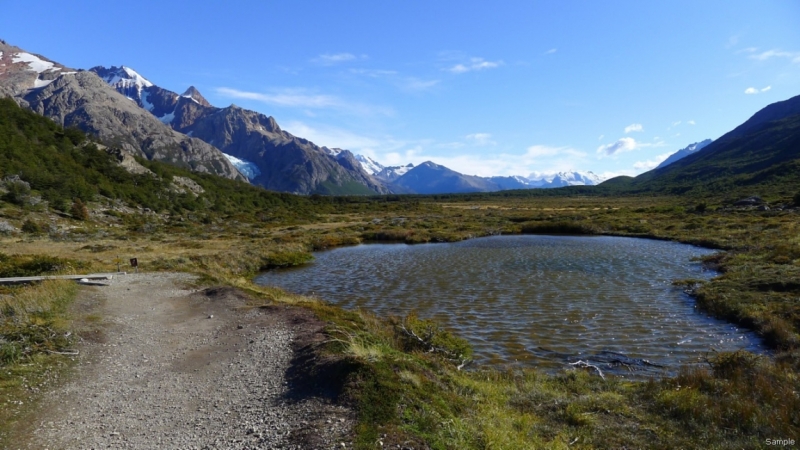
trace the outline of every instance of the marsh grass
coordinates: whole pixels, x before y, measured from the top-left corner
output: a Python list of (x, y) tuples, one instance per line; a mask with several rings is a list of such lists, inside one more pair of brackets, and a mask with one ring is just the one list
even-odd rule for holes
[[(437, 448), (755, 448), (768, 436), (799, 435), (796, 415), (800, 353), (798, 349), (800, 277), (800, 227), (796, 211), (759, 211), (730, 209), (726, 199), (661, 197), (468, 198), (464, 197), (330, 200), (331, 215), (317, 215), (317, 221), (278, 225), (255, 218), (207, 214), (194, 220), (159, 222), (158, 218), (147, 219), (152, 232), (94, 225), (53, 237), (3, 238), (3, 251), (33, 259), (35, 254), (58, 258), (101, 272), (114, 267), (114, 258), (138, 257), (143, 270), (181, 270), (200, 274), (204, 284), (225, 284), (243, 289), (252, 299), (251, 308), (280, 303), (309, 307), (327, 325), (328, 342), (318, 348), (321, 360), (342, 360), (342, 400), (355, 406), (358, 416), (355, 440), (359, 448), (400, 445)], [(605, 381), (591, 371), (570, 368), (551, 376), (533, 369), (502, 369), (461, 365), (444, 352), (430, 351), (431, 346), (448, 348), (461, 355), (469, 352), (455, 330), (446, 330), (417, 317), (381, 318), (364, 311), (348, 311), (315, 299), (252, 283), (253, 276), (264, 268), (304, 262), (311, 251), (373, 240), (390, 239), (406, 243), (453, 241), (497, 233), (535, 233), (598, 234), (666, 239), (726, 250), (701, 261), (721, 274), (703, 283), (692, 283), (692, 292), (700, 309), (757, 331), (776, 351), (774, 358), (740, 354), (710, 355), (707, 367), (684, 368), (675, 378), (635, 383), (607, 376)], [(11, 206), (0, 211), (19, 227), (28, 216)], [(403, 330), (401, 324), (428, 343), (424, 345)]]

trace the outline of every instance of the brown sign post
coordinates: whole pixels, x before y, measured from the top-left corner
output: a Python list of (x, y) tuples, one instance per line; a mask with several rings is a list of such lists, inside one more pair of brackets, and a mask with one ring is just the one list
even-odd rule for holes
[(138, 273), (138, 262), (137, 258), (131, 258), (130, 261), (130, 265), (135, 268), (135, 273)]

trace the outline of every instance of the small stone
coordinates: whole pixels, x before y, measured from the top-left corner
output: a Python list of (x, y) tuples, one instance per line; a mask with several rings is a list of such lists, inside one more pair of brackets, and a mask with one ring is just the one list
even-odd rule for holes
[(208, 319), (212, 319), (214, 317), (212, 313), (211, 315), (208, 315)]

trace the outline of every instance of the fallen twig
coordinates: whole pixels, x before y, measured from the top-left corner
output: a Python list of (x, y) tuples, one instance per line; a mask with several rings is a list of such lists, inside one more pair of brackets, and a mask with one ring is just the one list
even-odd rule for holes
[(596, 370), (599, 376), (604, 380), (605, 380), (605, 378), (600, 368), (594, 365), (582, 360), (580, 360), (573, 363), (567, 363), (571, 366), (577, 367), (590, 368)]
[(70, 356), (76, 356), (80, 353), (79, 352), (78, 350), (70, 350), (62, 352), (58, 351), (46, 350), (44, 351), (51, 354), (65, 355)]

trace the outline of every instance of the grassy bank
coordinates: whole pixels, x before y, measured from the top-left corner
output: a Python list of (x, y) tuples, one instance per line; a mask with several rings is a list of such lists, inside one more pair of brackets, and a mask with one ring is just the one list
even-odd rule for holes
[[(771, 211), (733, 207), (728, 199), (685, 200), (675, 197), (549, 197), (532, 199), (464, 196), (443, 198), (314, 199), (326, 203), (323, 214), (289, 223), (259, 221), (258, 215), (215, 215), (199, 220), (173, 214), (101, 213), (103, 203), (89, 204), (94, 218), (84, 221), (53, 217), (44, 211), (6, 206), (0, 210), (0, 218), (19, 228), (28, 220), (42, 225), (38, 231), (12, 233), (1, 239), (6, 256), (20, 261), (38, 255), (67, 260), (85, 270), (114, 271), (117, 263), (137, 256), (142, 270), (181, 270), (204, 274), (212, 282), (237, 286), (265, 301), (305, 305), (329, 323), (329, 343), (316, 349), (319, 366), (309, 368), (334, 377), (341, 389), (340, 399), (356, 406), (359, 416), (357, 441), (362, 449), (409, 442), (436, 448), (758, 448), (768, 439), (800, 437), (799, 357), (800, 315), (800, 239), (797, 210), (775, 210), (779, 204), (791, 204), (791, 197), (771, 199)], [(775, 350), (773, 359), (744, 353), (709, 355), (707, 367), (683, 370), (676, 378), (637, 383), (599, 376), (593, 368), (568, 368), (554, 376), (531, 369), (508, 371), (483, 366), (457, 370), (470, 353), (467, 345), (450, 331), (418, 318), (378, 318), (250, 283), (253, 274), (262, 269), (306, 263), (314, 250), (373, 240), (389, 240), (411, 243), (455, 241), (501, 233), (600, 234), (668, 239), (725, 250), (705, 260), (722, 274), (707, 283), (687, 282), (700, 307), (715, 315), (758, 331)]]

